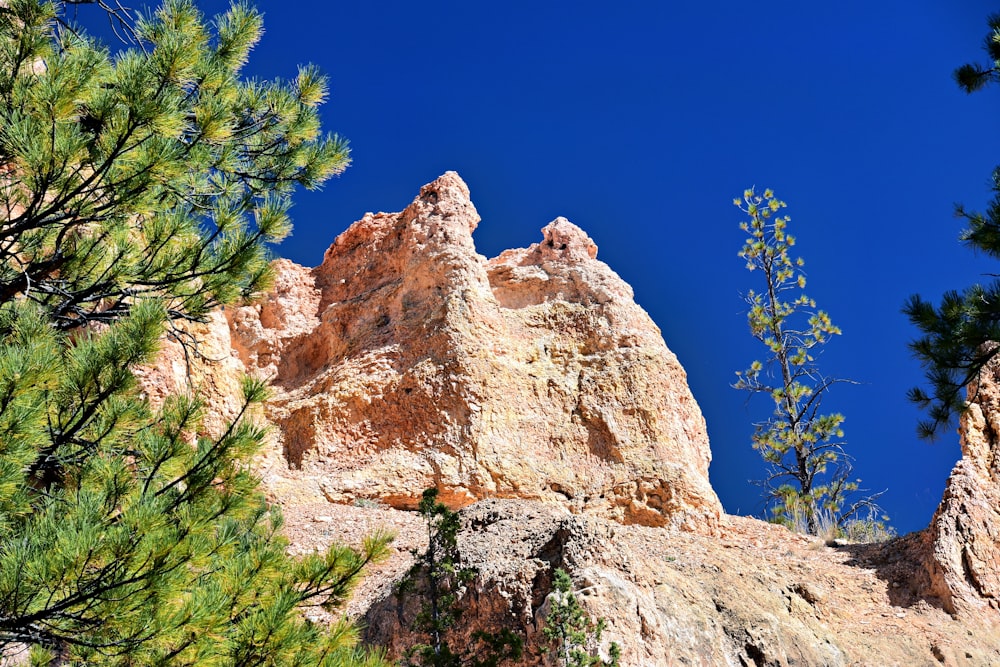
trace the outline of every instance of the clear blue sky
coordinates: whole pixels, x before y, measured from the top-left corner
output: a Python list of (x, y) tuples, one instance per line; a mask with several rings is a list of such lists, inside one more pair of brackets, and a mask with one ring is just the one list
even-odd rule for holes
[[(771, 409), (730, 388), (734, 373), (762, 354), (748, 334), (742, 294), (756, 283), (736, 256), (743, 238), (731, 200), (749, 186), (770, 187), (786, 202), (809, 275), (808, 291), (844, 330), (819, 359), (825, 373), (862, 383), (835, 388), (825, 406), (845, 414), (848, 446), (866, 488), (886, 492), (882, 503), (901, 533), (925, 527), (940, 499), (946, 477), (960, 453), (956, 434), (929, 445), (915, 438), (917, 410), (906, 402), (905, 390), (923, 380), (905, 345), (915, 334), (899, 310), (912, 292), (934, 299), (1000, 268), (958, 245), (954, 202), (980, 209), (987, 202), (990, 173), (1000, 161), (999, 91), (966, 96), (950, 80), (954, 67), (982, 57), (985, 17), (998, 7), (983, 1), (708, 2), (592, 1), (486, 3), (465, 1), (301, 2), (261, 1), (267, 32), (248, 69), (256, 77), (294, 76), (297, 63), (317, 63), (331, 78), (332, 96), (324, 111), (326, 126), (352, 141), (354, 165), (320, 192), (297, 199), (294, 236), (277, 251), (311, 267), (338, 233), (369, 210), (401, 210), (423, 184), (453, 168), (468, 182), (483, 220), (475, 236), (479, 251), (488, 256), (536, 242), (541, 227), (560, 214), (584, 228), (598, 242), (600, 258), (627, 280), (689, 373), (689, 382), (708, 422), (713, 452), (712, 481), (728, 512), (759, 513), (759, 491), (747, 481), (762, 476), (764, 466), (749, 444), (753, 421), (765, 418)], [(225, 8), (226, 3), (201, 2), (207, 14)]]

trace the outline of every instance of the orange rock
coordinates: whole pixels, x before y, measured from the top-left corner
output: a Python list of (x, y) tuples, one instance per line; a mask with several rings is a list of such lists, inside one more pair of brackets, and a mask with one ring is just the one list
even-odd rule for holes
[[(213, 314), (208, 323), (183, 330), (200, 341), (197, 356), (168, 339), (157, 366), (140, 370), (142, 385), (154, 402), (179, 391), (195, 391), (208, 402), (206, 432), (217, 433), (239, 408), (239, 379), (245, 371), (271, 380), (273, 395), (262, 416), (275, 425), (265, 453), (255, 464), (272, 498), (287, 508), (293, 552), (321, 539), (358, 542), (360, 533), (343, 515), (376, 517), (403, 530), (388, 574), (372, 577), (351, 612), (365, 618), (367, 641), (385, 646), (394, 657), (416, 640), (409, 629), (420, 600), (395, 596), (411, 549), (425, 548), (426, 533), (412, 512), (424, 488), (434, 485), (451, 507), (465, 506), (459, 538), (462, 561), (479, 572), (458, 604), (465, 612), (451, 632), (454, 646), (466, 645), (478, 630), (512, 629), (530, 640), (525, 664), (544, 665), (549, 658), (538, 650), (552, 568), (569, 569), (590, 614), (608, 619), (607, 638), (622, 644), (623, 664), (786, 664), (821, 665), (1000, 664), (1000, 615), (1000, 361), (989, 366), (970, 394), (971, 406), (961, 421), (963, 455), (930, 528), (880, 545), (835, 544), (834, 548), (753, 519), (725, 516), (707, 478), (710, 453), (705, 424), (680, 365), (626, 283), (597, 258), (597, 246), (582, 230), (561, 217), (544, 228), (541, 242), (488, 260), (476, 253), (471, 236), (480, 219), (459, 176), (450, 172), (422, 189), (419, 197), (400, 214), (368, 214), (338, 237), (315, 270), (279, 259), (273, 289), (256, 303)], [(336, 512), (321, 510), (329, 502), (359, 504)]]
[(943, 498), (927, 531), (926, 540), (930, 545), (930, 554), (925, 561), (925, 569), (929, 579), (928, 592), (941, 598), (946, 611), (958, 615), (983, 613), (1000, 624), (1000, 494), (1000, 359), (994, 358), (982, 371), (978, 380), (968, 388), (968, 409), (961, 415), (959, 431), (963, 457), (956, 463), (948, 480)]
[[(455, 507), (488, 497), (524, 498), (556, 503), (575, 513), (594, 513), (625, 523), (678, 526), (710, 532), (715, 529), (722, 508), (708, 481), (709, 445), (703, 417), (686, 384), (686, 375), (649, 316), (634, 301), (631, 288), (597, 257), (597, 245), (580, 229), (561, 217), (544, 228), (542, 242), (525, 249), (509, 250), (490, 261), (476, 253), (471, 234), (480, 220), (464, 182), (452, 171), (422, 189), (418, 198), (400, 214), (368, 214), (336, 238), (319, 267), (310, 270), (279, 259), (273, 289), (257, 303), (225, 311), (230, 331), (215, 331), (209, 338), (232, 346), (242, 368), (205, 369), (197, 386), (213, 403), (224, 399), (235, 371), (242, 370), (272, 379), (274, 395), (265, 412), (278, 429), (276, 443), (290, 467), (273, 478), (310, 500), (321, 494), (334, 503), (373, 498), (399, 508), (415, 508), (423, 488), (438, 486), (443, 501)], [(168, 345), (165, 363), (177, 388), (178, 351)]]

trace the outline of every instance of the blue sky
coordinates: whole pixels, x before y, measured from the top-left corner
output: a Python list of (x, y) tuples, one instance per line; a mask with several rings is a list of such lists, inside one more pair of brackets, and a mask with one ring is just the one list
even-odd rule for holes
[[(821, 354), (822, 371), (861, 383), (836, 387), (824, 405), (844, 414), (848, 447), (865, 488), (886, 492), (881, 502), (901, 533), (927, 526), (960, 450), (953, 432), (930, 445), (915, 437), (916, 412), (904, 395), (923, 376), (905, 346), (915, 333), (899, 310), (910, 293), (936, 300), (944, 290), (965, 287), (998, 267), (958, 245), (954, 202), (981, 209), (987, 201), (990, 173), (1000, 161), (1000, 134), (994, 128), (1000, 93), (993, 89), (967, 97), (950, 79), (955, 66), (982, 58), (986, 15), (997, 8), (983, 1), (708, 2), (488, 2), (431, 0), (419, 2), (261, 2), (267, 32), (247, 71), (258, 77), (292, 77), (297, 64), (315, 62), (330, 77), (332, 96), (323, 113), (326, 126), (352, 141), (354, 165), (319, 193), (303, 193), (293, 210), (296, 232), (277, 252), (305, 265), (317, 265), (332, 238), (369, 210), (400, 211), (424, 184), (446, 170), (457, 170), (468, 183), (483, 220), (475, 235), (479, 251), (488, 256), (536, 242), (541, 227), (558, 215), (566, 216), (595, 238), (601, 258), (629, 282), (681, 361), (707, 421), (713, 450), (712, 481), (728, 512), (753, 515), (761, 510), (759, 490), (747, 481), (763, 476), (764, 466), (749, 444), (754, 421), (766, 418), (772, 407), (729, 388), (735, 373), (763, 353), (749, 336), (742, 294), (757, 283), (737, 255), (743, 239), (733, 198), (752, 185), (772, 188), (785, 202), (809, 277), (808, 291), (844, 331)], [(209, 15), (228, 3), (200, 2)]]

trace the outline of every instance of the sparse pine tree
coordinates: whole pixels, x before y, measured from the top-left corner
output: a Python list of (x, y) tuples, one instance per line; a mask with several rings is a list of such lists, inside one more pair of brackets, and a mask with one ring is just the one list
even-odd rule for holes
[(461, 588), (474, 579), (477, 570), (462, 565), (456, 537), (461, 527), (460, 516), (438, 500), (439, 491), (431, 487), (423, 492), (419, 510), (427, 524), (428, 546), (425, 552), (414, 551), (416, 562), (399, 593), (419, 593), (423, 600), (412, 629), (427, 636), (430, 641), (410, 647), (404, 662), (409, 667), (497, 667), (506, 661), (520, 659), (523, 649), (523, 639), (508, 630), (475, 633), (476, 645), (463, 647), (457, 653), (453, 651), (446, 637), (447, 632), (459, 618), (460, 612), (456, 606)]
[(545, 620), (543, 634), (553, 647), (557, 663), (563, 667), (617, 667), (620, 659), (620, 647), (613, 641), (609, 648), (609, 656), (607, 660), (601, 657), (599, 649), (602, 634), (607, 622), (603, 618), (595, 621), (583, 609), (573, 590), (571, 578), (565, 570), (555, 569), (553, 577), (553, 589), (549, 597), (550, 608)]
[(262, 382), (245, 381), (242, 412), (223, 434), (199, 438), (202, 407), (195, 398), (178, 396), (154, 411), (140, 393), (132, 369), (153, 360), (159, 339), (179, 320), (200, 320), (211, 308), (253, 295), (268, 280), (268, 245), (287, 234), (289, 196), (297, 184), (313, 188), (348, 165), (344, 142), (320, 135), (317, 108), (325, 96), (324, 80), (309, 67), (288, 83), (246, 81), (239, 74), (262, 30), (260, 14), (239, 2), (209, 26), (189, 0), (168, 0), (156, 14), (131, 25), (138, 44), (115, 55), (65, 23), (62, 4), (35, 0), (6, 0), (0, 4), (0, 648), (27, 644), (35, 664), (140, 665), (379, 665), (381, 658), (357, 651), (355, 629), (345, 622), (322, 628), (301, 618), (301, 605), (339, 603), (365, 564), (385, 553), (385, 538), (373, 538), (357, 551), (339, 546), (295, 561), (286, 555), (279, 510), (267, 504), (247, 464), (262, 442), (262, 430), (246, 415), (266, 395)]
[(739, 226), (748, 235), (739, 254), (749, 271), (762, 273), (762, 291), (750, 290), (745, 297), (750, 308), (747, 315), (751, 335), (768, 349), (766, 358), (754, 361), (747, 370), (739, 372), (735, 387), (753, 394), (766, 394), (774, 403), (774, 412), (767, 421), (757, 424), (752, 443), (770, 468), (763, 484), (767, 509), (774, 520), (794, 526), (801, 522), (808, 533), (817, 535), (823, 512), (839, 526), (851, 519), (860, 509), (873, 507), (874, 495), (850, 503), (851, 496), (858, 490), (859, 480), (852, 479), (850, 459), (845, 452), (841, 425), (845, 417), (838, 413), (823, 414), (820, 406), (833, 384), (847, 381), (823, 376), (814, 358), (819, 348), (840, 332), (825, 311), (817, 310), (815, 301), (805, 294), (804, 260), (790, 255), (796, 239), (787, 231), (790, 218), (779, 213), (787, 206), (768, 189), (760, 196), (750, 189), (733, 203), (750, 218)]

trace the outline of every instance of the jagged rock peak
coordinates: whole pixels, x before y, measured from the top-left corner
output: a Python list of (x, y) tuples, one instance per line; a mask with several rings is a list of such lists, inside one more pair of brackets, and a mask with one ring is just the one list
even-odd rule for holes
[(539, 252), (551, 258), (593, 259), (597, 257), (598, 247), (584, 231), (563, 217), (558, 217), (542, 229), (543, 237), (543, 242), (537, 246)]
[(541, 242), (487, 259), (476, 252), (471, 234), (481, 219), (460, 176), (450, 171), (426, 186), (401, 213), (369, 213), (338, 236), (315, 270), (278, 260), (274, 289), (255, 305), (227, 309), (232, 347), (247, 370), (273, 379), (274, 395), (265, 412), (277, 428), (275, 445), (290, 465), (284, 476), (268, 473), (277, 500), (325, 498), (338, 504), (373, 499), (398, 508), (414, 508), (423, 489), (436, 485), (443, 500), (456, 508), (487, 497), (522, 498), (555, 504), (571, 512), (604, 516), (619, 522), (713, 531), (722, 508), (708, 481), (710, 451), (704, 420), (686, 382), (686, 374), (627, 284), (597, 257), (597, 246), (580, 228), (560, 217), (543, 228)]

